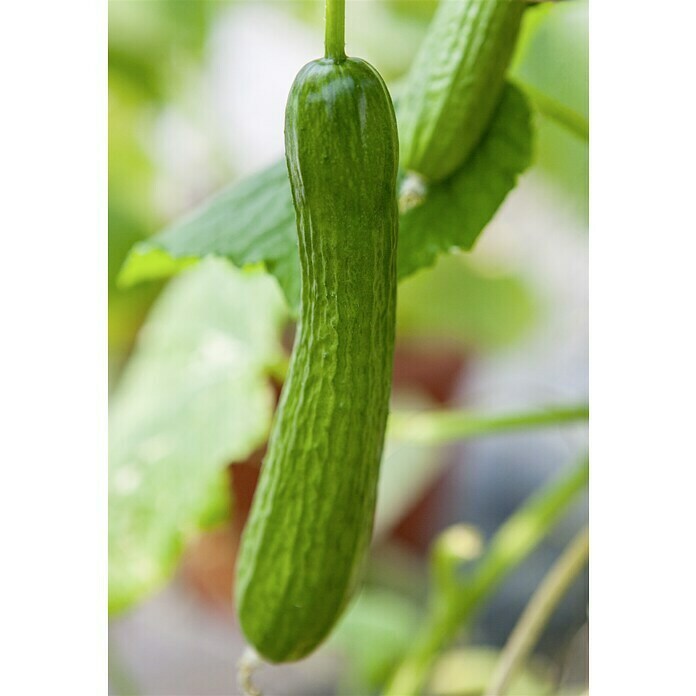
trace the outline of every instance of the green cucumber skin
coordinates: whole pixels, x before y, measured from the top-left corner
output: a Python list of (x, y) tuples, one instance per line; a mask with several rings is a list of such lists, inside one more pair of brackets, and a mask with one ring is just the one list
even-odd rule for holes
[(236, 607), (246, 639), (271, 663), (302, 659), (321, 643), (342, 613), (358, 583), (371, 536), (380, 463), (389, 405), (394, 347), (398, 218), (396, 195), (398, 148), (394, 111), (386, 86), (377, 72), (365, 61), (320, 59), (303, 67), (291, 88), (286, 113), (286, 156), (297, 217), (302, 278), (301, 313), (296, 341), (237, 563)]
[(429, 181), (439, 181), (446, 178), (462, 165), (482, 137), (501, 96), (506, 71), (512, 56), (527, 0), (441, 0), (437, 10), (409, 73), (406, 90), (399, 98), (399, 120), (402, 168), (418, 173)]

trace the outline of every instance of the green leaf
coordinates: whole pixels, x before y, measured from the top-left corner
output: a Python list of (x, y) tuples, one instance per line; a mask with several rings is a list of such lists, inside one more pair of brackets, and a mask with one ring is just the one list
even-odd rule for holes
[(537, 111), (546, 117), (555, 122), (586, 143), (589, 142), (589, 121), (582, 115), (541, 91), (520, 81), (520, 86)]
[(381, 685), (386, 679), (398, 660), (408, 647), (410, 639), (420, 623), (421, 613), (412, 601), (390, 590), (365, 587), (352, 604), (330, 638), (329, 645), (339, 650), (346, 658), (348, 666), (343, 676), (339, 693), (351, 694), (368, 693)]
[(510, 72), (512, 78), (534, 88), (585, 118), (589, 118), (589, 50), (588, 37), (589, 3), (585, 0), (576, 0), (572, 2), (550, 2), (525, 14), (523, 31)]
[[(162, 261), (166, 256), (187, 262), (212, 255), (225, 257), (239, 267), (261, 263), (278, 279), (291, 308), (296, 309), (299, 303), (299, 266), (294, 213), (285, 163), (280, 162), (258, 174), (228, 188), (206, 202), (196, 211), (149, 240), (136, 246), (127, 260), (121, 275), (121, 283), (129, 285), (139, 281), (163, 277), (178, 270), (178, 263)], [(528, 108), (524, 96), (516, 87), (508, 84), (487, 134), (464, 166), (449, 179), (431, 187), (424, 203), (401, 215), (398, 266), (399, 277), (404, 278), (422, 267), (432, 265), (438, 256), (455, 248), (469, 250), (516, 182), (517, 177), (530, 164), (532, 135)]]
[(491, 219), (509, 192), (514, 188), (518, 175), (530, 165), (532, 135), (529, 110), (525, 98), (516, 87), (508, 84), (486, 135), (463, 167), (450, 178), (430, 188), (425, 204), (411, 209), (400, 218), (398, 278), (404, 278), (420, 268), (432, 265), (439, 254), (446, 253), (455, 248), (470, 250), (481, 232)]
[(230, 462), (243, 460), (266, 440), (274, 407), (274, 394), (266, 374), (284, 357), (278, 334), (286, 317), (283, 300), (275, 284), (263, 273), (238, 271), (221, 260), (209, 260), (171, 282), (160, 296), (142, 330), (133, 355), (112, 398), (110, 410), (109, 521), (109, 610), (122, 610), (164, 583), (173, 571), (186, 541), (200, 530), (220, 520), (228, 505), (225, 469)]
[(420, 270), (400, 284), (397, 308), (397, 335), (402, 338), (450, 344), (465, 349), (489, 349), (507, 345), (522, 335), (534, 320), (536, 308), (530, 291), (520, 279), (479, 263), (474, 264), (466, 255), (454, 253), (440, 258), (433, 268)]
[(245, 180), (231, 186), (209, 199), (201, 207), (170, 226), (157, 236), (135, 246), (121, 272), (120, 283), (126, 287), (140, 281), (166, 277), (180, 271), (181, 264), (188, 265), (197, 259), (213, 256), (225, 257), (238, 267), (265, 263), (269, 271), (275, 275), (284, 291), (292, 308), (299, 304), (299, 261), (295, 229), (295, 218), (286, 166), (282, 161)]
[[(404, 442), (390, 436), (388, 431), (381, 462), (376, 510), (373, 534), (375, 540), (385, 537), (422, 496), (423, 492), (434, 482), (447, 463), (439, 446), (430, 444)], [(414, 393), (397, 394), (392, 398), (391, 411), (409, 414), (413, 412), (419, 413), (433, 408), (433, 402), (422, 394)]]
[[(197, 263), (199, 259), (195, 257), (176, 257), (157, 247), (150, 247), (147, 241), (135, 245), (128, 257), (129, 263), (122, 270), (118, 278), (119, 286), (126, 288), (134, 285), (144, 279), (153, 280), (161, 278), (166, 278), (176, 275), (187, 268)], [(138, 257), (142, 255), (142, 263), (138, 263)]]
[[(450, 651), (441, 656), (434, 667), (428, 691), (432, 696), (482, 696), (492, 676), (499, 657), (499, 652), (491, 648), (479, 647), (470, 647)], [(553, 692), (553, 683), (550, 670), (528, 668), (515, 677), (508, 692), (511, 696), (515, 694), (527, 696), (547, 696)]]
[(525, 26), (510, 73), (512, 79), (523, 86), (526, 91), (537, 90), (530, 94), (532, 105), (539, 115), (535, 120), (535, 161), (537, 168), (555, 189), (566, 194), (570, 212), (586, 220), (589, 188), (589, 155), (587, 141), (584, 137), (588, 130), (589, 108), (589, 92), (588, 27), (589, 3), (585, 0), (575, 0), (571, 2), (549, 2), (525, 12)]

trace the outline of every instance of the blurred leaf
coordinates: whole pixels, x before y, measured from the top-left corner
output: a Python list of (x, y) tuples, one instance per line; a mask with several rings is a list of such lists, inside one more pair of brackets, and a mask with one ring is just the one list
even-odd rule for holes
[(408, 444), (387, 439), (380, 471), (378, 498), (374, 532), (375, 538), (386, 533), (401, 520), (401, 519), (421, 497), (423, 493), (437, 478), (445, 463), (437, 447), (424, 445)]
[(476, 611), (505, 579), (538, 545), (586, 487), (589, 479), (589, 459), (583, 458), (580, 463), (533, 494), (499, 528), (488, 544), (483, 557), (471, 568), (465, 563), (459, 587), (439, 596), (440, 586), (433, 586), (434, 593), (429, 603), (429, 616), (413, 640), (406, 655), (390, 679), (384, 693), (395, 696), (415, 696), (421, 692), (439, 655), (439, 651), (460, 633)]
[(134, 135), (150, 124), (149, 116), (143, 113), (142, 106), (130, 85), (109, 76), (109, 180), (108, 213), (109, 369), (110, 385), (130, 349), (136, 332), (158, 289), (155, 284), (123, 290), (116, 288), (116, 278), (129, 251), (136, 242), (143, 240), (153, 225), (160, 224), (152, 203), (154, 168), (142, 142)]
[(589, 143), (589, 122), (585, 117), (537, 89), (520, 81), (520, 86), (537, 111), (544, 116), (562, 126), (581, 140)]
[[(285, 163), (279, 163), (225, 190), (205, 203), (190, 215), (153, 238), (136, 246), (123, 268), (121, 280), (126, 285), (163, 276), (162, 251), (175, 259), (195, 259), (210, 255), (225, 256), (238, 266), (263, 262), (280, 283), (292, 308), (296, 309), (299, 302), (299, 266), (294, 215)], [(402, 214), (400, 224), (398, 275), (402, 278), (425, 266), (433, 265), (438, 255), (456, 248), (469, 250), (513, 186), (518, 176), (530, 163), (532, 134), (526, 101), (518, 89), (510, 85), (506, 90), (488, 133), (466, 164), (448, 180), (431, 187), (425, 203)], [(176, 263), (167, 270), (176, 271)]]
[(155, 56), (143, 55), (139, 52), (134, 52), (130, 46), (120, 45), (116, 42), (110, 41), (108, 51), (108, 60), (110, 80), (113, 82), (118, 81), (129, 86), (132, 90), (137, 91), (139, 97), (145, 101), (158, 101), (163, 100), (166, 94), (166, 83), (160, 65), (154, 60)]
[(429, 22), (433, 15), (437, 6), (437, 0), (387, 0), (387, 7), (396, 15), (401, 15), (417, 20), (425, 25)]
[[(491, 648), (479, 647), (471, 647), (447, 652), (437, 661), (434, 667), (428, 691), (433, 696), (482, 696), (493, 673), (499, 657), (499, 651)], [(519, 674), (513, 681), (509, 690), (509, 695), (528, 696), (547, 696), (553, 692), (553, 684), (550, 675), (540, 670), (527, 669)]]
[[(522, 35), (510, 74), (512, 79), (534, 90), (587, 121), (589, 114), (588, 3), (584, 0), (575, 0), (571, 2), (552, 2), (526, 12)], [(557, 118), (558, 108), (553, 116), (542, 107), (536, 120), (537, 130), (536, 162), (554, 186), (568, 194), (577, 214), (586, 217), (589, 188), (589, 155), (587, 143), (568, 130), (567, 123), (560, 125)]]
[(212, 18), (218, 11), (221, 4), (184, 0), (175, 2), (109, 2), (109, 255), (109, 337), (110, 381), (114, 378), (131, 348), (137, 330), (158, 289), (155, 285), (124, 291), (115, 287), (115, 278), (132, 246), (162, 224), (154, 194), (159, 186), (152, 145), (163, 107), (182, 97), (182, 89), (199, 79), (198, 64), (201, 60)]
[(160, 296), (140, 334), (135, 351), (112, 398), (110, 413), (109, 521), (109, 610), (122, 610), (165, 582), (172, 572), (186, 540), (202, 528), (220, 519), (227, 505), (226, 465), (243, 459), (266, 440), (274, 406), (274, 394), (266, 374), (283, 356), (278, 336), (285, 317), (284, 303), (274, 283), (265, 274), (242, 272), (221, 261), (210, 260), (173, 281)]
[(348, 694), (365, 693), (378, 687), (384, 682), (400, 657), (406, 650), (411, 636), (418, 627), (421, 615), (415, 604), (401, 595), (388, 590), (365, 587), (357, 597), (332, 635), (329, 644), (343, 653), (348, 661), (348, 669), (342, 681), (342, 688), (338, 692)]
[(134, 244), (143, 239), (146, 233), (142, 217), (130, 208), (124, 198), (116, 194), (111, 194), (109, 198), (108, 209), (109, 244), (108, 263), (108, 283), (111, 290), (114, 286), (121, 265), (129, 250)]
[(589, 149), (587, 143), (577, 138), (562, 125), (540, 114), (538, 121), (537, 153), (540, 170), (544, 175), (546, 183), (565, 194), (569, 203), (573, 205), (569, 210), (583, 220), (588, 220), (589, 180)]
[(525, 14), (522, 34), (511, 70), (513, 78), (519, 79), (537, 89), (586, 118), (589, 116), (589, 94), (588, 3), (584, 0), (575, 0), (571, 2), (550, 2)]
[(177, 0), (173, 2), (119, 2), (112, 0), (109, 4), (109, 74), (129, 84), (138, 91), (141, 99), (157, 102), (164, 100), (176, 90), (181, 80), (187, 78), (186, 63), (193, 64), (202, 58), (203, 51), (211, 22), (220, 7), (219, 3), (190, 0)]
[[(440, 449), (437, 445), (406, 443), (390, 438), (388, 434), (381, 463), (376, 514), (373, 534), (376, 539), (389, 532), (421, 497), (423, 493), (436, 479), (445, 464)], [(409, 409), (418, 412), (432, 407), (432, 402), (419, 394), (398, 395), (393, 399), (392, 408), (398, 410)]]
[(460, 254), (441, 257), (433, 268), (420, 271), (403, 282), (400, 287), (397, 308), (397, 333), (399, 337), (452, 343), (464, 349), (479, 348), (487, 349), (508, 344), (518, 338), (531, 323), (536, 311), (530, 292), (521, 280), (513, 276), (489, 270)]
[[(139, 96), (133, 92), (130, 85), (110, 76), (109, 81), (109, 130), (108, 134), (109, 176), (109, 206), (118, 209), (122, 216), (126, 210), (129, 217), (137, 219), (139, 224), (138, 234), (143, 236), (149, 227), (160, 223), (153, 213), (152, 194), (155, 170), (150, 154), (147, 150), (142, 134), (151, 130), (154, 121), (152, 112), (144, 108)], [(122, 264), (122, 254), (117, 261)], [(110, 238), (113, 233), (110, 228)]]
[[(148, 280), (171, 277), (197, 263), (199, 259), (195, 257), (175, 257), (158, 248), (148, 248), (147, 242), (143, 242), (131, 250), (128, 259), (128, 264), (119, 275), (117, 281), (119, 288), (126, 289), (136, 285), (139, 278), (131, 274), (132, 269), (146, 270)], [(142, 264), (138, 263), (140, 255), (144, 256)]]

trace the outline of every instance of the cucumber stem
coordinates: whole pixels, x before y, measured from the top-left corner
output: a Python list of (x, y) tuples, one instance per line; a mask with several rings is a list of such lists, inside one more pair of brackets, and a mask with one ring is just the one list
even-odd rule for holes
[(395, 440), (423, 444), (436, 444), (536, 427), (555, 427), (563, 424), (582, 423), (589, 419), (589, 406), (584, 404), (548, 408), (524, 412), (489, 415), (478, 414), (466, 411), (452, 410), (413, 412), (394, 412), (390, 417), (390, 434)]
[(325, 46), (325, 57), (333, 60), (340, 63), (346, 59), (345, 48), (345, 0), (326, 0)]

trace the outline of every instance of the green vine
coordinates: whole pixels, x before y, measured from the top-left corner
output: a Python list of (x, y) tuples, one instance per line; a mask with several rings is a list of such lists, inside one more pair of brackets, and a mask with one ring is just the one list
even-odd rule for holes
[(443, 592), (434, 591), (431, 598), (429, 614), (420, 633), (416, 636), (411, 649), (393, 675), (384, 692), (385, 696), (419, 696), (440, 651), (457, 636), (483, 601), (487, 599), (512, 570), (532, 552), (567, 510), (570, 505), (586, 487), (589, 479), (589, 461), (585, 458), (582, 463), (560, 479), (552, 482), (528, 500), (517, 512), (512, 515), (493, 537), (484, 556), (467, 578), (453, 585), (453, 589)]
[(397, 412), (391, 415), (389, 433), (394, 439), (421, 444), (438, 444), (468, 438), (496, 434), (533, 427), (545, 427), (587, 421), (589, 417), (589, 407), (584, 404), (526, 412), (488, 416), (482, 416), (471, 412), (450, 410), (415, 413)]
[(509, 638), (497, 666), (485, 696), (504, 696), (516, 673), (522, 666), (531, 653), (554, 610), (580, 572), (585, 566), (589, 557), (589, 531), (586, 526), (569, 545), (547, 574), (543, 581), (532, 597)]

